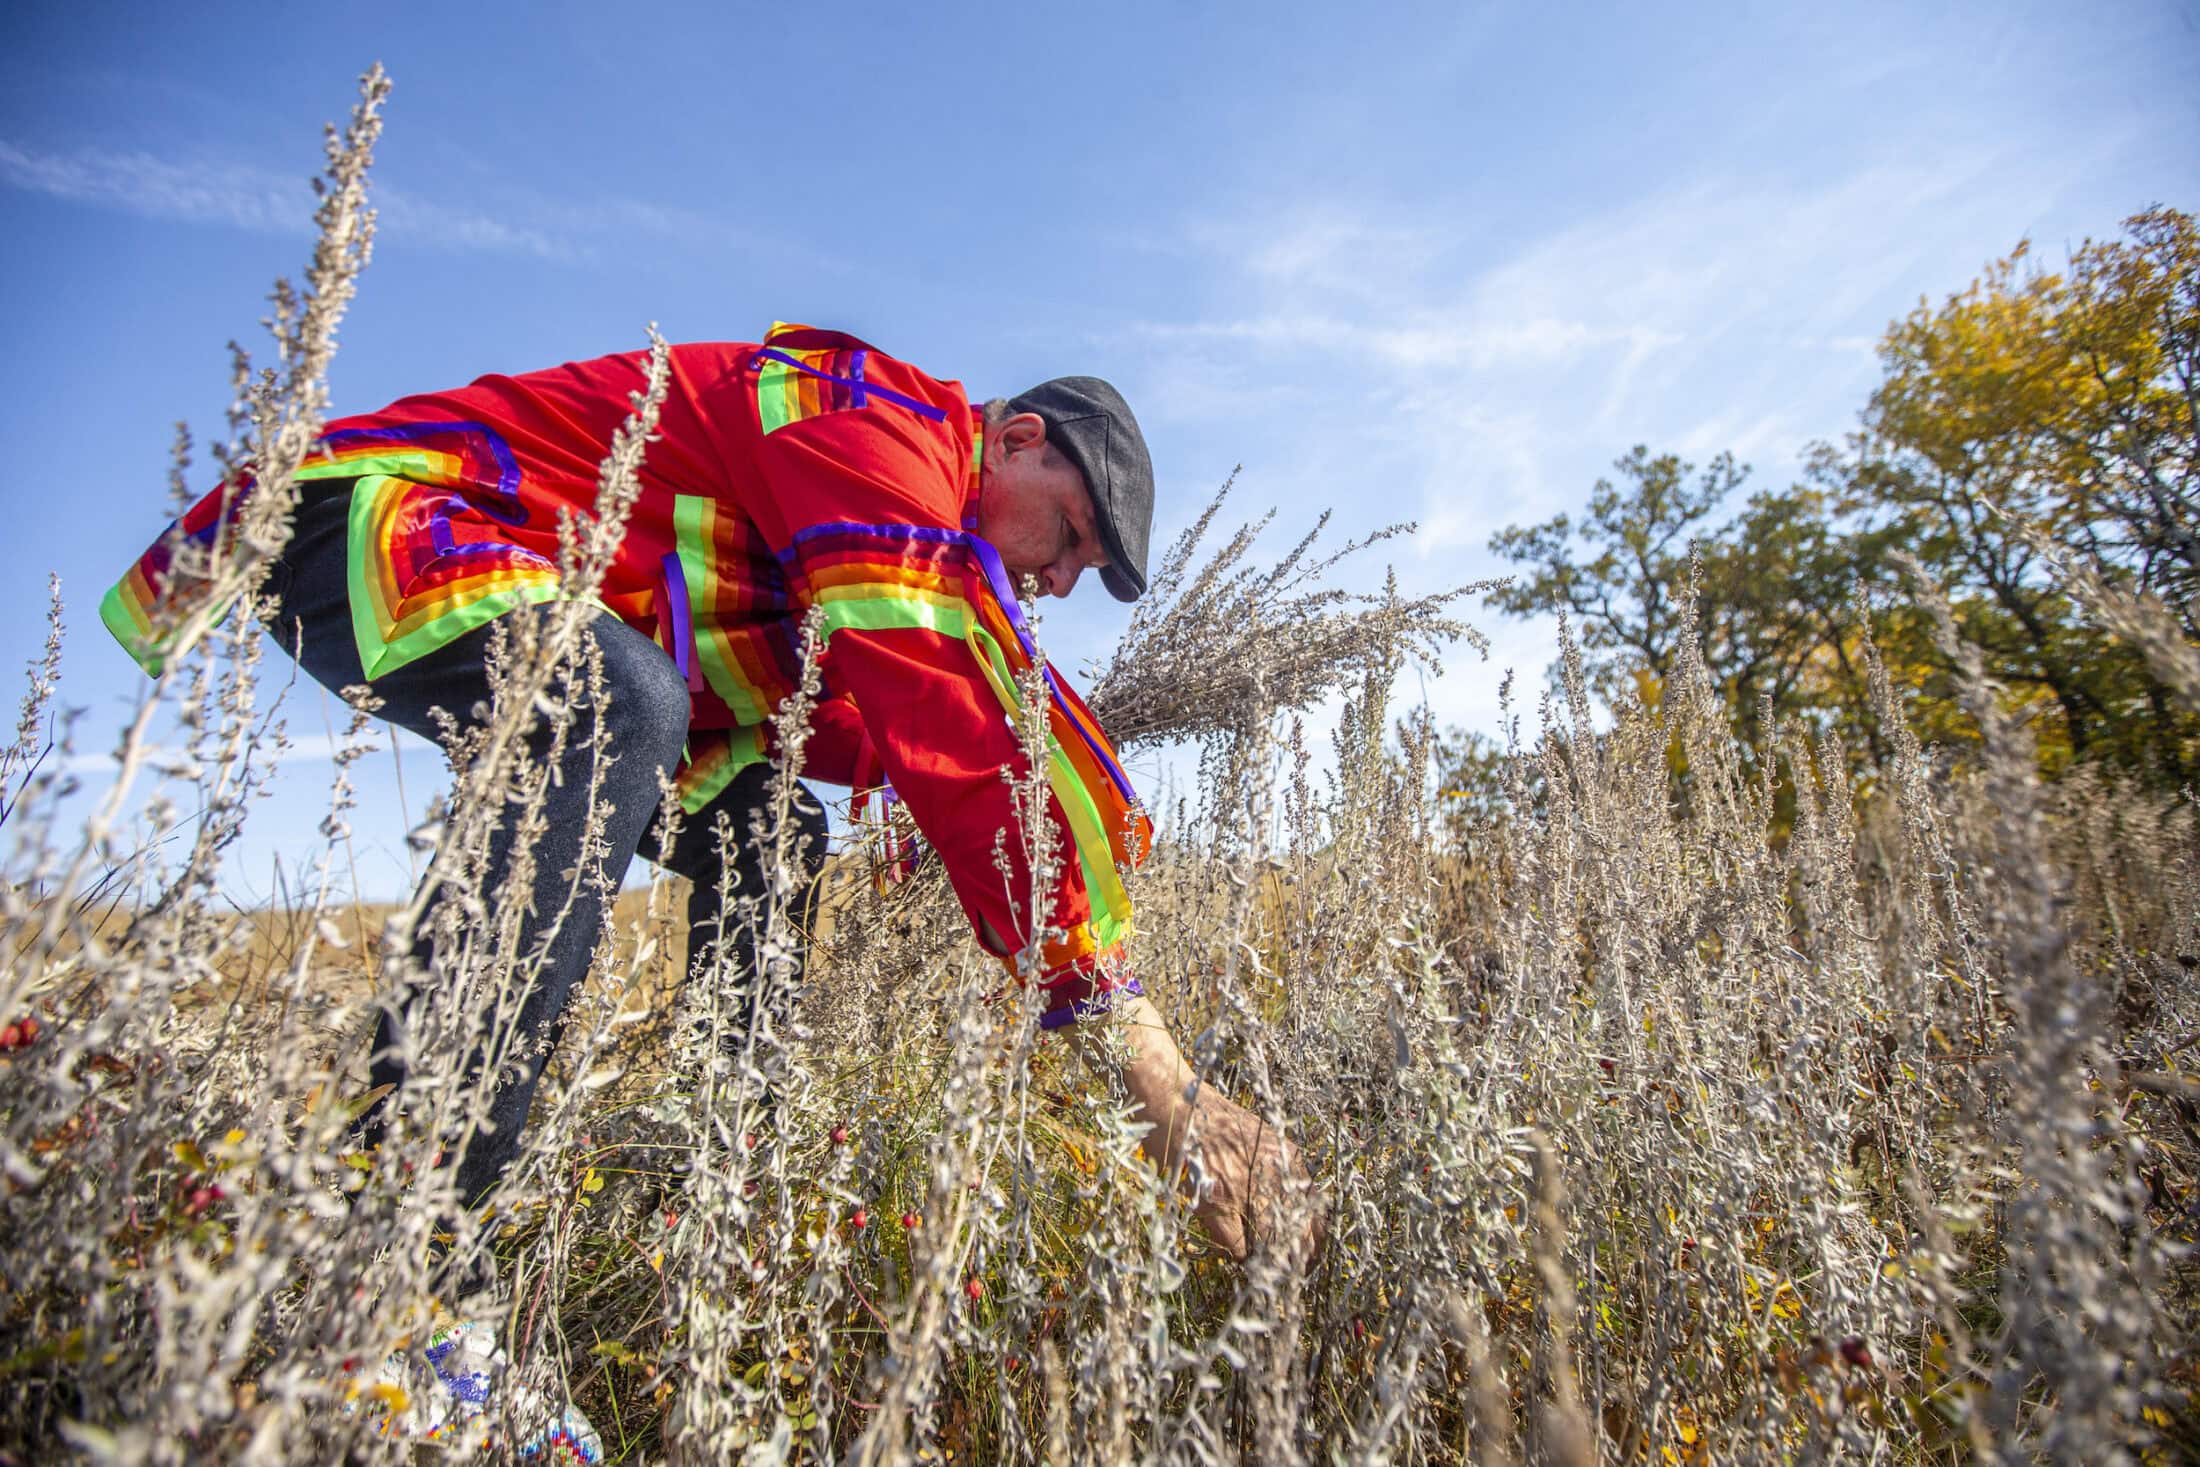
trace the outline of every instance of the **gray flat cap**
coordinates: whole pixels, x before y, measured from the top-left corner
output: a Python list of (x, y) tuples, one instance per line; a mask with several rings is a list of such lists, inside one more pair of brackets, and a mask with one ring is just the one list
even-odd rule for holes
[(1132, 602), (1144, 591), (1154, 493), (1151, 459), (1141, 432), (1126, 402), (1112, 385), (1095, 377), (1075, 376), (1052, 379), (1008, 400), (1012, 411), (1036, 413), (1047, 424), (1047, 439), (1071, 459), (1083, 474), (1094, 505), (1096, 524), (1110, 560), (1099, 572), (1109, 592), (1121, 601)]

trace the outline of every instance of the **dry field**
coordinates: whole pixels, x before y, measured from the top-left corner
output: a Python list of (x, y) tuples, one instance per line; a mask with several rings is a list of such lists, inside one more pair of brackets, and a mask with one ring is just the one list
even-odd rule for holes
[[(1136, 966), (1211, 1080), (1292, 1128), (1313, 1157), (1328, 1241), (1318, 1258), (1230, 1265), (1203, 1245), (1182, 1198), (1139, 1157), (1122, 1105), (1061, 1050), (971, 948), (937, 874), (880, 891), (851, 852), (791, 1032), (755, 1034), (738, 1068), (712, 1059), (713, 972), (688, 982), (672, 882), (625, 896), (505, 1201), (473, 1238), (515, 1279), (514, 1366), (573, 1393), (618, 1459), (1120, 1460), (1774, 1460), (1887, 1453), (1936, 1459), (2190, 1450), (2194, 1145), (2192, 1056), (2200, 853), (2191, 807), (2084, 781), (2041, 787), (2012, 728), (1984, 771), (1941, 773), (1917, 747), (1873, 789), (1849, 789), (1841, 761), (1792, 730), (1779, 751), (1742, 749), (1699, 695), (1595, 733), (1563, 715), (1511, 764), (1511, 813), (1452, 843), (1413, 722), (1387, 716), (1382, 658), (1346, 717), (1331, 778), (1310, 779), (1288, 715), (1210, 741), (1205, 782), (1136, 880)], [(383, 977), (380, 909), (233, 913), (183, 871), (128, 915), (68, 897), (74, 830), (41, 829), (37, 779), (8, 822), (36, 853), (0, 906), (9, 1014), (39, 1016), (36, 1038), (5, 1056), (6, 1443), (24, 1461), (69, 1442), (118, 1459), (374, 1457), (376, 1410), (343, 1412), (363, 1367), (422, 1329), (428, 1120), (367, 1171), (343, 1135)], [(462, 1118), (446, 1054), (415, 1108)], [(197, 795), (249, 791), (249, 745)]]

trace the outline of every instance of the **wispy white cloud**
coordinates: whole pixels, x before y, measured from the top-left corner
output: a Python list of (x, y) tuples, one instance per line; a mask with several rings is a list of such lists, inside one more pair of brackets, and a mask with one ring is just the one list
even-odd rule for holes
[(311, 223), (310, 197), (297, 181), (238, 165), (172, 162), (146, 153), (81, 150), (68, 153), (38, 152), (0, 139), (0, 185), (152, 217), (221, 224), (259, 231), (302, 233)]
[[(0, 186), (149, 217), (299, 236), (312, 231), (314, 200), (302, 178), (223, 160), (169, 158), (152, 152), (80, 148), (63, 151), (39, 150), (0, 138)], [(618, 198), (569, 207), (543, 200), (519, 199), (499, 209), (462, 207), (397, 184), (377, 181), (371, 189), (381, 235), (416, 247), (472, 251), (553, 260), (583, 259), (593, 254), (595, 239), (639, 232), (671, 236), (700, 234), (707, 226), (688, 212)]]
[(378, 215), (378, 229), (410, 244), (557, 260), (582, 258), (591, 253), (587, 247), (554, 230), (476, 210), (458, 209), (387, 184), (375, 184), (370, 197)]
[(1316, 288), (1347, 299), (1381, 299), (1388, 281), (1429, 269), (1447, 245), (1443, 232), (1336, 202), (1310, 202), (1301, 200), (1248, 231), (1242, 223), (1193, 227), (1196, 242), (1235, 255), (1252, 275), (1293, 288)]
[[(1724, 451), (1745, 465), (1792, 453), (1812, 436), (1823, 436), (1823, 431), (1797, 421), (1791, 414), (1780, 411), (1755, 413), (1739, 410), (1717, 411), (1684, 428), (1661, 445), (1699, 464)], [(1754, 482), (1754, 487), (1772, 487)]]
[[(1349, 461), (1383, 506), (1422, 520), (1417, 546), (1429, 572), (1486, 565), (1481, 549), (1495, 528), (1544, 518), (1579, 501), (1613, 457), (1640, 441), (1701, 460), (1725, 449), (1760, 465), (1760, 481), (1784, 471), (1812, 439), (1841, 432), (1859, 405), (1877, 329), (1905, 302), (1905, 282), (1975, 265), (1976, 240), (2034, 206), (2008, 191), (2014, 171), (1999, 154), (1949, 148), (1927, 161), (1885, 160), (1812, 184), (1710, 177), (1584, 215), (1496, 255), (1481, 224), (1434, 202), (1421, 212), (1296, 201), (1187, 229), (1214, 271), (1209, 311), (1122, 327), (1148, 363), (1152, 388), (1267, 416), (1279, 496), (1335, 494), (1327, 467)], [(2057, 189), (2054, 167), (2032, 158), (2021, 171), (2030, 190)]]
[[(787, 245), (706, 211), (615, 196), (570, 200), (543, 197), (524, 190), (491, 189), (466, 206), (378, 176), (370, 189), (381, 238), (421, 249), (466, 251), (565, 262), (589, 262), (636, 236), (667, 242), (767, 253)], [(302, 178), (233, 161), (165, 156), (151, 151), (92, 148), (42, 150), (0, 138), (0, 186), (146, 217), (291, 235), (311, 233), (315, 201)], [(804, 255), (815, 264), (820, 258), (813, 249)]]

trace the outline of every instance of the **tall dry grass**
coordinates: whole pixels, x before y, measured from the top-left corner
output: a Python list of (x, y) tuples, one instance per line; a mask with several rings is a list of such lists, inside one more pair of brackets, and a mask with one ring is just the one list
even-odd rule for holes
[[(1036, 1026), (1034, 1007), (968, 940), (936, 874), (881, 890), (849, 853), (799, 995), (761, 1003), (729, 1052), (728, 954), (679, 932), (669, 881), (621, 904), (493, 1213), (459, 1215), (436, 1152), (484, 1121), (462, 1057), (480, 1041), (507, 1051), (529, 972), (510, 895), (480, 871), (492, 819), (537, 820), (542, 772), (523, 757), (530, 725), (571, 730), (582, 601), (509, 629), (493, 717), (463, 738), (434, 859), (457, 899), (375, 913), (377, 932), (330, 896), (367, 717), (337, 759), (321, 862), (282, 911), (231, 910), (218, 873), (278, 740), (250, 618), (204, 619), (121, 743), (112, 791), (88, 822), (66, 821), (59, 619), (0, 772), (11, 849), (0, 888), (0, 1017), (19, 1023), (0, 1063), (0, 1452), (122, 1461), (402, 1459), (373, 1367), (436, 1320), (433, 1247), (494, 1257), (511, 1288), (498, 1325), (512, 1364), (497, 1439), (523, 1441), (565, 1399), (587, 1410), (616, 1460), (1467, 1462), (2166, 1459), (2194, 1451), (2192, 1244), (2200, 840), (2192, 808), (2087, 777), (2045, 789), (1993, 689), (1972, 679), (1987, 764), (1957, 773), (1908, 737), (1891, 681), (1875, 676), (1895, 756), (1865, 787), (1801, 727), (1743, 748), (1703, 667), (1684, 657), (1659, 704), (1594, 717), (1575, 656), (1507, 765), (1507, 797), (1462, 845), (1445, 838), (1427, 717), (1390, 701), (1404, 658), (1445, 656), (1447, 599), (1331, 598), (1302, 577), (1310, 546), (1262, 569), (1250, 532), (1201, 558), (1208, 518), (1181, 542), (1093, 703), (1124, 737), (1194, 736), (1199, 770), (1131, 889), (1140, 917), (1131, 959), (1202, 1076), (1297, 1136), (1312, 1156), (1325, 1248), (1229, 1264), (1201, 1241), (1183, 1190), (1143, 1161), (1128, 1100)], [(288, 377), (258, 386), (235, 454), (260, 466), (246, 526), (202, 574), (244, 595), (284, 532), (285, 469), (314, 431), (328, 344), (372, 225), (360, 193), (383, 85), (375, 74), (350, 130), (334, 139), (323, 252), (278, 326)], [(372, 1158), (349, 1149), (372, 1018), (421, 981), (443, 996), (411, 1029), (400, 1123)], [(655, 396), (644, 393), (565, 563), (584, 592), (630, 500)], [(793, 974), (789, 879), (741, 902), (774, 984)], [(1331, 754), (1313, 756), (1298, 708), (1347, 691)], [(421, 923), (440, 923), (432, 973), (406, 958)], [(783, 711), (782, 743), (799, 747), (809, 688)]]

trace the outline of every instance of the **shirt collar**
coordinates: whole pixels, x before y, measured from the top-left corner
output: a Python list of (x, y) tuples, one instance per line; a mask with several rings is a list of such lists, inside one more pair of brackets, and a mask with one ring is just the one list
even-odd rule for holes
[(974, 402), (970, 407), (971, 418), (972, 446), (962, 519), (963, 529), (975, 531), (977, 523), (985, 440), (985, 421), (982, 407)]

